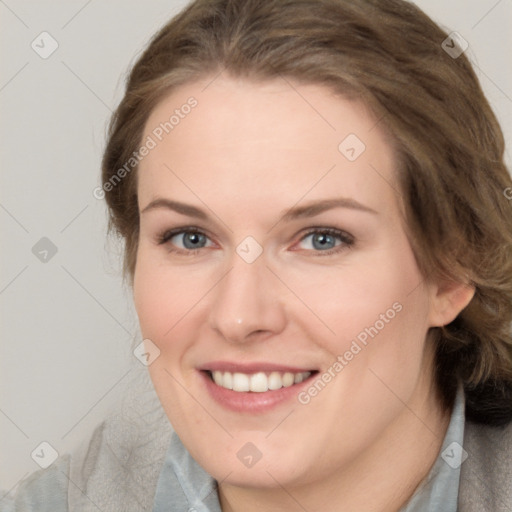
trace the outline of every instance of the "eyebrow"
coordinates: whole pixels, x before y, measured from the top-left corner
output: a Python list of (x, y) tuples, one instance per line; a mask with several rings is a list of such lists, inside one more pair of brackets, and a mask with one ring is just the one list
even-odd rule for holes
[[(345, 208), (378, 215), (377, 211), (350, 198), (335, 198), (331, 199), (326, 199), (312, 202), (303, 206), (296, 206), (286, 211), (282, 214), (281, 221), (288, 221), (316, 216), (325, 211), (337, 208)], [(186, 216), (197, 218), (204, 221), (208, 220), (208, 216), (206, 212), (199, 208), (191, 205), (164, 198), (156, 198), (147, 205), (141, 212), (141, 214), (153, 210), (162, 208), (171, 210)]]
[(282, 217), (282, 221), (288, 221), (296, 219), (312, 217), (330, 209), (339, 208), (345, 208), (378, 215), (377, 211), (350, 198), (334, 198), (332, 199), (326, 199), (312, 202), (303, 206), (294, 207), (288, 210)]

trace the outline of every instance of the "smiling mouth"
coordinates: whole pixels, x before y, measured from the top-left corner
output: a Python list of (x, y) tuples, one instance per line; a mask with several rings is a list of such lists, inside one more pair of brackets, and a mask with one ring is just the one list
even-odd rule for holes
[(268, 372), (258, 372), (249, 374), (237, 372), (217, 371), (205, 370), (209, 377), (217, 386), (240, 393), (252, 392), (259, 393), (270, 391), (274, 391), (301, 383), (312, 376), (314, 374), (318, 373), (316, 370), (303, 372), (280, 372), (276, 371)]

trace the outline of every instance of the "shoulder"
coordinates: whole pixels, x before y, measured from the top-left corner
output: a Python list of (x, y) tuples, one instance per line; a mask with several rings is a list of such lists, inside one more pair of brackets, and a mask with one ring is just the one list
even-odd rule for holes
[(80, 489), (87, 484), (87, 479), (95, 470), (98, 464), (99, 453), (104, 442), (105, 421), (95, 428), (91, 438), (72, 455), (66, 454), (61, 456), (47, 468), (36, 471), (20, 483), (14, 496), (5, 499), (0, 502), (0, 512), (30, 512), (34, 511), (43, 512), (67, 512), (70, 508), (70, 499), (73, 495), (75, 489)]
[(172, 428), (153, 391), (135, 381), (136, 393), (127, 392), (114, 411), (89, 434), (84, 442), (70, 454), (59, 458), (47, 469), (37, 471), (20, 484), (15, 496), (0, 501), (0, 512), (66, 512), (73, 510), (110, 512), (151, 510), (159, 475), (172, 433)]
[(468, 512), (486, 510), (492, 510), (496, 512), (503, 512), (512, 510), (512, 422), (502, 427), (494, 427), (466, 421), (464, 436), (464, 449), (467, 453), (467, 458), (461, 467), (461, 476), (459, 492), (459, 511)]
[(72, 510), (89, 511), (100, 509), (105, 512), (151, 510), (159, 473), (170, 438), (170, 431), (165, 428), (156, 429), (152, 432), (131, 430), (124, 423), (122, 427), (115, 422), (102, 422), (96, 429), (88, 441), (72, 453), (60, 457), (47, 469), (36, 471), (21, 483), (13, 497), (6, 497), (0, 501), (0, 512), (67, 512)]
[(69, 456), (64, 456), (57, 459), (50, 467), (35, 472), (21, 483), (14, 497), (10, 498), (6, 496), (0, 503), (0, 512), (30, 512), (34, 511), (43, 512), (68, 512), (68, 500), (67, 498), (69, 481), (67, 476), (69, 472), (70, 460)]

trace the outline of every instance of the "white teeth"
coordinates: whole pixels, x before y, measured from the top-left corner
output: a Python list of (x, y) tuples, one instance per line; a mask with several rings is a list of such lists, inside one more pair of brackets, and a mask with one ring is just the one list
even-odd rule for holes
[(234, 373), (232, 381), (232, 388), (234, 391), (245, 392), (249, 391), (250, 387), (249, 376), (245, 374), (241, 373)]
[(213, 371), (212, 376), (215, 383), (219, 386), (239, 392), (265, 392), (271, 390), (277, 390), (283, 387), (288, 387), (302, 382), (310, 376), (312, 372), (301, 372), (297, 373), (285, 372), (272, 372), (268, 375), (264, 372), (260, 372), (250, 375), (242, 373), (234, 373), (217, 371)]
[(223, 375), (223, 381), (221, 385), (226, 388), (229, 389), (233, 389), (233, 377), (231, 373), (227, 372), (226, 371)]
[(288, 372), (284, 374), (282, 379), (283, 385), (283, 387), (289, 387), (293, 385), (294, 383), (294, 374)]
[(273, 372), (269, 375), (268, 380), (268, 389), (271, 390), (276, 390), (281, 388), (282, 386), (282, 381), (281, 374), (277, 372)]
[(297, 384), (303, 381), (304, 379), (303, 374), (301, 373), (297, 373), (299, 374), (295, 374), (294, 379), (294, 384)]
[(268, 390), (267, 382), (267, 378), (265, 373), (260, 372), (250, 376), (250, 391), (257, 392), (264, 392)]

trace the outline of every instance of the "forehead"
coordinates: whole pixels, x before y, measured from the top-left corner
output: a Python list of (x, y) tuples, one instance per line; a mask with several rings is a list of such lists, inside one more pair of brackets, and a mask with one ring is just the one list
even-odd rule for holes
[(205, 197), (239, 196), (257, 199), (286, 207), (286, 201), (296, 203), (303, 196), (309, 200), (340, 195), (363, 202), (382, 203), (382, 207), (389, 208), (391, 203), (396, 203), (396, 188), (393, 184), (395, 164), (393, 151), (376, 120), (362, 103), (348, 100), (319, 85), (305, 85), (282, 79), (265, 82), (257, 82), (220, 76), (180, 87), (167, 96), (151, 113), (145, 127), (143, 140), (151, 139), (155, 145), (139, 165), (139, 203), (146, 203), (159, 194), (186, 194), (193, 198), (192, 191)]

